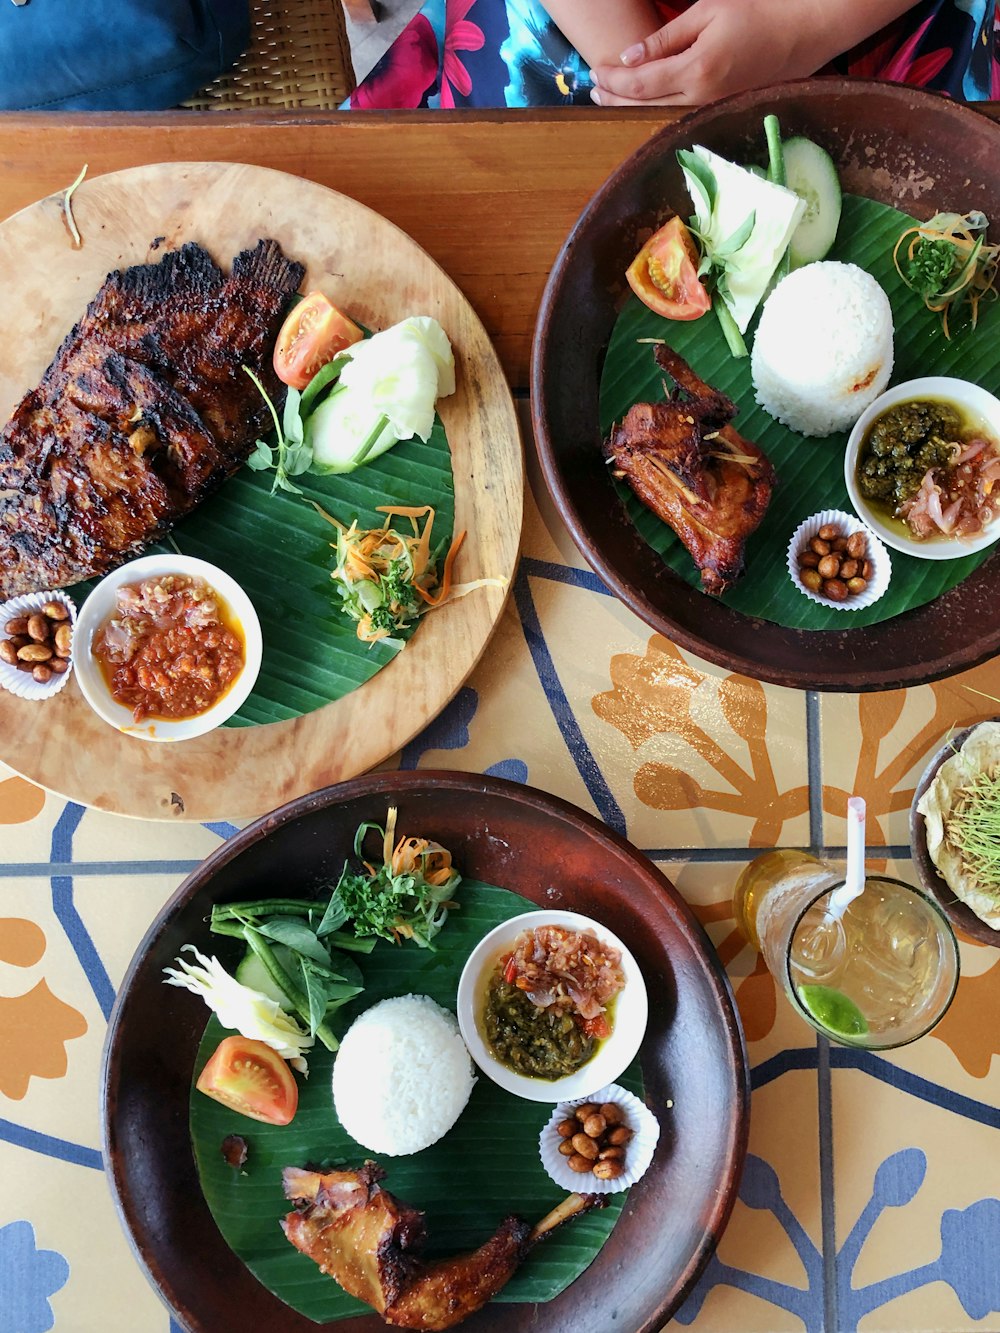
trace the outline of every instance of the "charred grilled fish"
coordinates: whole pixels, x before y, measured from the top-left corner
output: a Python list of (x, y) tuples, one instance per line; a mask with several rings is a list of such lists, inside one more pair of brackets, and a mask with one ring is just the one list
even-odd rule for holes
[(38, 386), (27, 393), (0, 435), (0, 600), (38, 590), (65, 586), (116, 567), (159, 539), (242, 465), (266, 424), (266, 408), (244, 367), (252, 369), (279, 402), (282, 389), (271, 370), (271, 350), (290, 298), (303, 279), (303, 266), (286, 258), (276, 240), (263, 240), (234, 259), (230, 275), (224, 275), (202, 247), (192, 242), (154, 262), (111, 273), (77, 325), (70, 331)]

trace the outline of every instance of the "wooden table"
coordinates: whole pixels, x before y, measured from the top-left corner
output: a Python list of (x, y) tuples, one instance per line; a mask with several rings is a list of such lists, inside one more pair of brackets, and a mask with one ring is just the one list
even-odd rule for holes
[[(948, 730), (996, 712), (1000, 673), (992, 664), (936, 685), (878, 696), (818, 696), (764, 686), (685, 656), (607, 596), (576, 554), (536, 474), (531, 472), (521, 573), (491, 651), (441, 718), (386, 767), (450, 767), (495, 773), (537, 785), (597, 813), (664, 867), (707, 926), (732, 981), (746, 1028), (754, 1085), (750, 1154), (742, 1195), (717, 1256), (677, 1320), (704, 1330), (919, 1330), (1000, 1329), (996, 1252), (1000, 1239), (1000, 964), (994, 951), (963, 942), (963, 979), (953, 1008), (933, 1036), (882, 1059), (826, 1044), (797, 1019), (734, 930), (729, 899), (738, 869), (762, 846), (799, 845), (834, 854), (844, 845), (844, 795), (858, 789), (868, 798), (873, 843), (884, 843), (884, 863), (910, 878), (906, 812), (921, 766)], [(0, 1329), (41, 1330), (51, 1314), (60, 1333), (167, 1333), (168, 1319), (127, 1251), (101, 1178), (98, 1073), (106, 1019), (129, 957), (154, 914), (190, 868), (234, 830), (230, 823), (167, 825), (129, 821), (69, 804), (0, 769)], [(8, 116), (0, 121), (0, 217), (70, 184), (85, 161), (92, 176), (136, 164), (170, 160), (236, 160), (303, 175), (352, 195), (398, 223), (458, 281), (487, 326), (516, 392), (525, 398), (533, 320), (552, 261), (582, 207), (611, 170), (674, 113), (571, 110), (541, 114), (276, 115)]]

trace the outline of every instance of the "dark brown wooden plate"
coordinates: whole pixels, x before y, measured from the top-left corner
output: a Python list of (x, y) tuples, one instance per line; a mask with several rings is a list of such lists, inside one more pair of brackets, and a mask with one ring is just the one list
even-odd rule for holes
[[(571, 1333), (616, 1327), (628, 1333), (655, 1333), (683, 1300), (716, 1245), (735, 1200), (748, 1134), (749, 1083), (742, 1029), (725, 974), (700, 924), (666, 878), (629, 844), (588, 814), (530, 787), (469, 774), (419, 772), (373, 775), (305, 796), (254, 823), (223, 845), (188, 877), (152, 925), (130, 965), (111, 1017), (103, 1068), (105, 1163), (122, 1222), (140, 1263), (174, 1314), (191, 1333), (232, 1333), (265, 1328), (271, 1333), (315, 1333), (316, 1327), (265, 1290), (223, 1242), (201, 1194), (188, 1132), (188, 1105), (194, 1058), (208, 1012), (197, 997), (163, 984), (162, 972), (185, 942), (205, 941), (205, 920), (214, 902), (273, 895), (275, 884), (295, 884), (298, 893), (338, 876), (360, 821), (384, 819), (387, 804), (398, 803), (407, 825), (444, 844), (468, 876), (506, 887), (546, 907), (564, 906), (601, 919), (619, 936), (639, 961), (650, 996), (650, 1022), (640, 1053), (647, 1095), (658, 1112), (662, 1132), (652, 1166), (630, 1195), (625, 1210), (596, 1261), (569, 1289), (543, 1306), (509, 1304), (486, 1307), (463, 1327), (507, 1333)], [(368, 1333), (386, 1326), (375, 1314), (339, 1322), (344, 1333)]]
[(759, 145), (763, 115), (776, 112), (786, 137), (803, 134), (823, 145), (836, 161), (844, 190), (873, 198), (925, 219), (938, 210), (979, 208), (1000, 222), (1000, 126), (968, 108), (912, 87), (823, 78), (742, 94), (706, 108), (672, 125), (639, 149), (609, 179), (584, 211), (563, 247), (543, 295), (532, 351), (532, 421), (544, 475), (559, 511), (579, 549), (607, 586), (646, 622), (678, 644), (730, 670), (791, 687), (849, 691), (879, 690), (926, 682), (979, 663), (1000, 651), (1000, 557), (994, 555), (957, 587), (930, 604), (870, 627), (827, 631), (793, 630), (740, 614), (684, 583), (638, 535), (614, 489), (601, 454), (598, 404), (601, 369), (620, 303), (627, 291), (624, 275), (639, 246), (638, 236), (663, 220), (670, 200), (687, 200), (674, 150), (698, 142), (734, 160), (746, 159)]
[(979, 918), (965, 903), (958, 899), (937, 870), (928, 852), (924, 816), (917, 811), (917, 804), (934, 780), (940, 766), (958, 750), (979, 723), (949, 735), (927, 765), (916, 788), (910, 810), (910, 839), (912, 859), (922, 887), (935, 898), (955, 928), (981, 944), (1000, 947), (1000, 934)]

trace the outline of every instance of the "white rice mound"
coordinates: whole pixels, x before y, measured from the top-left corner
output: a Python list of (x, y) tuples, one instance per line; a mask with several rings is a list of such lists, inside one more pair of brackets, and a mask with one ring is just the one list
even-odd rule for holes
[(893, 322), (889, 301), (878, 282), (860, 266), (825, 260), (807, 265), (783, 277), (765, 303), (753, 344), (751, 370), (757, 400), (771, 416), (806, 436), (823, 436), (850, 428), (887, 385), (893, 367)]
[(336, 1112), (344, 1130), (362, 1146), (373, 1152), (393, 1156), (413, 1155), (434, 1143), (452, 1127), (468, 1102), (475, 1081), (470, 1057), (454, 1017), (428, 996), (408, 995), (379, 1002), (358, 1017), (345, 1035), (333, 1064), (333, 1093)]

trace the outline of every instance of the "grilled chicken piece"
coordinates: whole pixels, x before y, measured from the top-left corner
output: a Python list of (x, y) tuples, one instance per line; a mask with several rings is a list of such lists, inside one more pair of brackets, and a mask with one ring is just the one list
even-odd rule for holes
[(640, 500), (675, 531), (700, 569), (703, 591), (718, 596), (743, 573), (745, 542), (764, 517), (776, 479), (774, 470), (764, 452), (743, 437), (729, 424), (736, 411), (732, 401), (697, 377), (683, 359), (663, 343), (655, 346), (655, 362), (673, 378), (678, 389), (662, 403), (636, 403), (613, 429), (604, 446), (605, 456), (613, 463), (616, 476), (625, 480)]
[(370, 1304), (391, 1325), (430, 1332), (452, 1328), (491, 1300), (511, 1278), (533, 1244), (564, 1221), (604, 1202), (599, 1196), (572, 1195), (533, 1229), (514, 1215), (504, 1219), (493, 1236), (474, 1252), (430, 1262), (418, 1257), (425, 1241), (424, 1215), (383, 1190), (378, 1183), (386, 1173), (370, 1160), (361, 1169), (320, 1173), (287, 1167), (283, 1173), (284, 1192), (299, 1210), (288, 1214), (281, 1224), (289, 1241), (312, 1259), (348, 1293)]
[(162, 536), (241, 466), (270, 418), (244, 367), (253, 369), (279, 404), (283, 390), (271, 369), (271, 349), (290, 297), (303, 279), (303, 266), (287, 259), (276, 241), (264, 240), (236, 257), (227, 278), (201, 246), (191, 243), (153, 263), (111, 273), (79, 322), (67, 336), (38, 386), (26, 394), (0, 435), (0, 599), (42, 589), (61, 587), (116, 567)]

